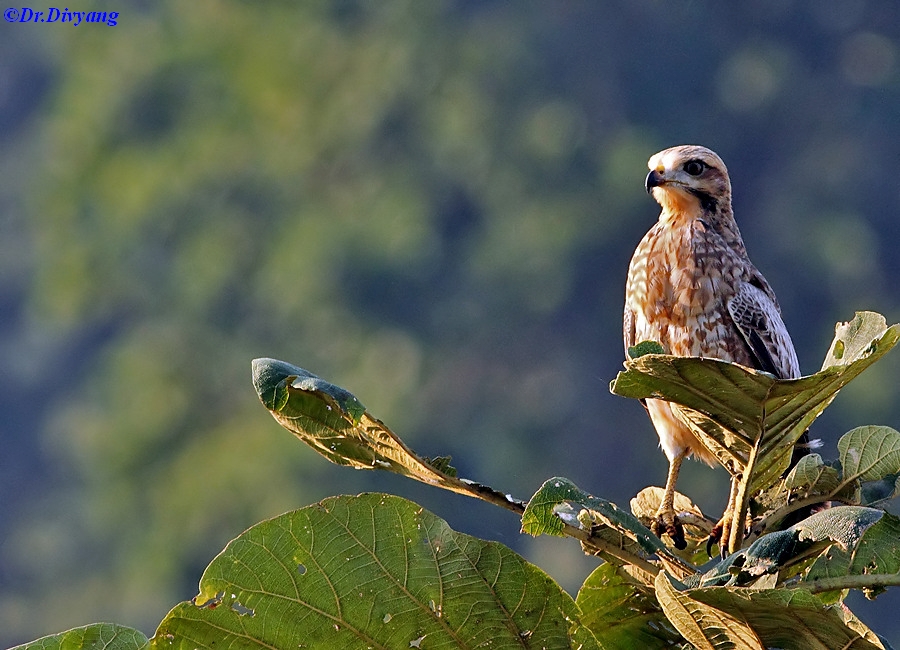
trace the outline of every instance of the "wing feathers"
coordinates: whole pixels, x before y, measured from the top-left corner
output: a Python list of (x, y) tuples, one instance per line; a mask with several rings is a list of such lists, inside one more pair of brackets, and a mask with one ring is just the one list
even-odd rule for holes
[(762, 289), (750, 283), (744, 282), (738, 286), (735, 295), (727, 302), (727, 307), (733, 321), (749, 348), (760, 369), (782, 379), (796, 378), (800, 376), (799, 364), (793, 344), (775, 301)]

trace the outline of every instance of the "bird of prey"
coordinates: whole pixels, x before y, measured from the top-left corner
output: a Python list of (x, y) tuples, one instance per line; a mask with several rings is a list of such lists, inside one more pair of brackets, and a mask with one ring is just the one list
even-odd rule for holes
[[(713, 357), (761, 370), (783, 379), (800, 377), (799, 363), (774, 293), (767, 281), (751, 262), (732, 212), (731, 186), (726, 166), (717, 154), (703, 146), (685, 145), (664, 150), (650, 157), (646, 189), (661, 206), (659, 219), (638, 244), (628, 269), (624, 313), (624, 341), (626, 349), (646, 339), (660, 343), (668, 355)], [(717, 458), (694, 436), (679, 407), (661, 400), (647, 399), (645, 405), (669, 463), (665, 492), (652, 527), (656, 534), (668, 533), (678, 548), (685, 548), (683, 531), (674, 512), (675, 485), (683, 459), (691, 455), (712, 466)]]

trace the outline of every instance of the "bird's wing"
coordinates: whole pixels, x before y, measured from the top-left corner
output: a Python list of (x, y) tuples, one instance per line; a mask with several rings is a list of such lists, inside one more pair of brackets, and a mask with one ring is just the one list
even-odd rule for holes
[(635, 345), (636, 330), (635, 321), (635, 312), (626, 305), (624, 309), (623, 326), (623, 335), (626, 358), (628, 355), (628, 349)]
[(738, 285), (735, 295), (727, 302), (727, 308), (736, 327), (749, 348), (758, 368), (782, 379), (792, 379), (800, 376), (799, 362), (791, 339), (775, 301), (764, 289), (749, 282), (743, 282)]
[[(626, 359), (629, 359), (629, 349), (637, 343), (636, 339), (635, 312), (626, 305), (624, 309), (623, 328), (623, 335)], [(641, 404), (647, 409), (647, 403), (646, 399), (640, 399)]]

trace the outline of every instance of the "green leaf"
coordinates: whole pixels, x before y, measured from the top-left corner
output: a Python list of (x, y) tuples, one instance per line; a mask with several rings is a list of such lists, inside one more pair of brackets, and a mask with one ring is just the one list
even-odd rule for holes
[(677, 405), (676, 411), (733, 476), (739, 479), (736, 505), (732, 520), (732, 541), (741, 539), (750, 496), (773, 485), (788, 467), (794, 446), (803, 433), (834, 398), (840, 389), (896, 345), (900, 337), (900, 324), (887, 328), (882, 315), (861, 311), (850, 323), (838, 324), (832, 350), (823, 369), (816, 374), (793, 380), (778, 380), (767, 374), (724, 361), (650, 354), (625, 362), (626, 370), (620, 373), (611, 385), (612, 392), (626, 397), (663, 399)]
[(822, 370), (849, 364), (856, 360), (868, 357), (876, 353), (881, 345), (885, 335), (886, 321), (882, 315), (872, 312), (857, 312), (854, 319), (850, 321), (836, 324), (835, 329), (835, 337), (823, 363)]
[(621, 575), (613, 564), (605, 563), (592, 572), (580, 589), (576, 601), (582, 613), (580, 621), (591, 630), (603, 648), (629, 650), (635, 648), (667, 648), (684, 640), (666, 618), (651, 589)]
[(578, 526), (578, 512), (585, 510), (592, 514), (590, 524), (596, 536), (606, 532), (619, 544), (631, 552), (644, 555), (669, 552), (662, 541), (629, 512), (606, 500), (584, 492), (568, 479), (557, 476), (546, 481), (529, 501), (522, 517), (522, 531), (535, 536), (543, 534), (563, 536), (566, 523)]
[(629, 359), (634, 359), (647, 354), (665, 354), (665, 350), (662, 345), (655, 341), (648, 341), (650, 340), (640, 342), (635, 345), (628, 348), (627, 351), (627, 355)]
[(691, 597), (691, 592), (683, 593), (676, 589), (668, 575), (662, 570), (657, 576), (655, 585), (657, 598), (667, 618), (682, 635), (699, 650), (715, 650), (729, 648), (738, 648), (750, 650), (764, 650), (764, 646), (753, 630), (742, 620), (724, 611), (708, 605)]
[(874, 481), (882, 479), (886, 476), (900, 472), (900, 432), (886, 426), (863, 426), (852, 430), (840, 438), (838, 445), (844, 481), (858, 479), (862, 481)]
[(336, 409), (357, 424), (365, 411), (365, 407), (350, 393), (344, 389), (329, 383), (303, 369), (284, 362), (272, 359), (255, 359), (252, 363), (254, 385), (263, 404), (271, 411), (281, 411), (285, 406), (290, 395), (289, 388), (305, 391), (319, 396), (328, 405)]
[[(886, 329), (882, 315), (863, 312), (850, 325), (838, 325), (839, 336), (846, 336), (844, 356), (816, 374), (794, 380), (778, 380), (766, 374), (720, 360), (662, 355), (648, 355), (625, 362), (626, 368), (611, 385), (612, 392), (626, 397), (663, 399), (689, 408), (683, 411), (701, 438), (733, 475), (744, 473), (751, 458), (756, 459), (748, 490), (764, 489), (787, 468), (794, 444), (810, 424), (830, 402), (841, 388), (887, 352), (900, 340), (900, 324)], [(851, 336), (870, 336), (874, 331), (879, 333), (863, 342)]]
[(586, 493), (566, 478), (556, 477), (546, 481), (528, 503), (522, 517), (522, 531), (535, 536), (543, 534), (562, 536), (570, 533), (567, 525), (584, 532), (586, 536), (580, 538), (587, 551), (598, 555), (618, 566), (633, 564), (650, 573), (648, 584), (658, 569), (646, 561), (653, 555), (663, 561), (672, 571), (682, 575), (688, 575), (695, 572), (695, 568), (670, 551), (664, 543), (629, 512), (606, 500)]
[(798, 531), (800, 541), (810, 540), (814, 541), (831, 540), (838, 544), (842, 549), (849, 551), (855, 549), (866, 531), (885, 516), (885, 512), (877, 509), (858, 506), (841, 506), (820, 511), (789, 529)]
[(456, 468), (451, 465), (452, 458), (449, 456), (438, 456), (433, 458), (423, 457), (423, 460), (431, 467), (442, 473), (452, 477), (457, 477), (458, 475)]
[(840, 475), (837, 469), (825, 464), (821, 456), (815, 453), (803, 456), (785, 478), (784, 484), (787, 489), (800, 492), (804, 495), (823, 494), (830, 494), (840, 485)]
[[(878, 575), (889, 577), (881, 584), (896, 584), (900, 570), (900, 546), (897, 542), (900, 537), (900, 518), (883, 511), (865, 508), (858, 508), (862, 511), (870, 510), (881, 515), (876, 519), (873, 513), (869, 519), (872, 523), (855, 531), (852, 539), (838, 547), (832, 548), (818, 558), (809, 570), (804, 580), (810, 585), (821, 586), (825, 580), (837, 580), (849, 576), (866, 576), (868, 580), (860, 582), (846, 581), (846, 587), (857, 586), (871, 593), (872, 588), (878, 588)], [(848, 510), (848, 506), (832, 510)]]
[[(683, 599), (691, 599), (705, 616), (715, 620), (715, 614), (739, 621), (767, 648), (790, 648), (794, 650), (821, 650), (825, 648), (851, 648), (855, 650), (874, 649), (881, 647), (863, 638), (864, 631), (857, 626), (850, 626), (845, 620), (840, 606), (832, 607), (825, 606), (817, 597), (802, 589), (777, 589), (755, 590), (743, 588), (714, 587), (687, 591), (680, 594)], [(735, 645), (722, 644), (714, 647), (731, 647), (742, 648), (741, 637), (735, 636), (728, 640)]]
[(253, 383), (260, 399), (278, 423), (331, 462), (361, 469), (379, 469), (391, 471), (448, 490), (485, 500), (520, 514), (524, 508), (524, 504), (489, 487), (457, 477), (455, 468), (449, 465), (449, 457), (439, 457), (433, 460), (419, 456), (379, 420), (371, 416), (357, 398), (344, 389), (324, 381), (305, 370), (282, 361), (262, 358), (252, 361)]
[(722, 585), (733, 586), (746, 585), (767, 574), (776, 574), (792, 564), (821, 554), (831, 546), (836, 545), (840, 548), (849, 551), (855, 550), (867, 529), (875, 525), (884, 515), (884, 511), (857, 506), (840, 506), (818, 512), (788, 529), (763, 535), (747, 548), (729, 556), (701, 576), (699, 583), (702, 587)]
[[(867, 505), (875, 505), (893, 498), (900, 492), (900, 433), (890, 427), (880, 426), (865, 426), (854, 429), (842, 436), (838, 443), (842, 473), (827, 466), (822, 467), (827, 476), (813, 493), (848, 503)], [(794, 470), (799, 469), (806, 456)], [(834, 477), (838, 479), (835, 484)]]
[(153, 642), (159, 649), (248, 647), (295, 648), (300, 640), (308, 646), (344, 649), (431, 647), (460, 648), (520, 648), (524, 646), (555, 648), (598, 648), (588, 629), (578, 623), (579, 611), (574, 601), (551, 578), (500, 543), (484, 541), (453, 531), (444, 521), (412, 502), (390, 495), (338, 496), (256, 525), (231, 542), (203, 573), (197, 598), (174, 607), (161, 624)]
[(149, 642), (146, 636), (137, 630), (116, 624), (100, 623), (77, 628), (38, 639), (11, 649), (12, 650), (143, 650), (149, 647)]

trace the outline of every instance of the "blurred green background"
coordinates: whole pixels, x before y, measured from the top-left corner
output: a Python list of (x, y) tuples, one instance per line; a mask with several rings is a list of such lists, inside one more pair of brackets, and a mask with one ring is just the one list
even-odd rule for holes
[[(737, 216), (752, 257), (776, 290), (806, 373), (818, 369), (837, 322), (868, 308), (900, 321), (900, 183), (900, 4), (893, 0), (794, 0), (511, 3), (498, 1), (122, 2), (69, 8), (119, 11), (118, 25), (0, 24), (0, 531), (0, 646), (83, 624), (109, 619), (150, 633), (172, 605), (193, 596), (203, 568), (229, 540), (254, 523), (333, 494), (388, 490), (416, 500), (462, 531), (507, 543), (556, 577), (573, 593), (594, 565), (570, 540), (524, 538), (509, 513), (396, 477), (331, 466), (279, 428), (256, 399), (250, 380), (250, 359), (269, 355), (296, 364), (348, 389), (422, 455), (451, 454), (461, 474), (526, 499), (548, 476), (561, 475), (623, 506), (643, 486), (663, 483), (666, 464), (642, 407), (607, 392), (623, 358), (620, 323), (625, 272), (630, 254), (659, 211), (642, 187), (649, 155), (672, 144), (704, 143), (724, 157), (733, 178)], [(847, 389), (813, 429), (833, 458), (838, 435), (858, 424), (900, 425), (900, 355), (894, 353)], [(715, 517), (725, 505), (726, 473), (690, 463), (678, 486)], [(897, 591), (870, 602), (851, 600), (862, 619), (900, 644)]]

